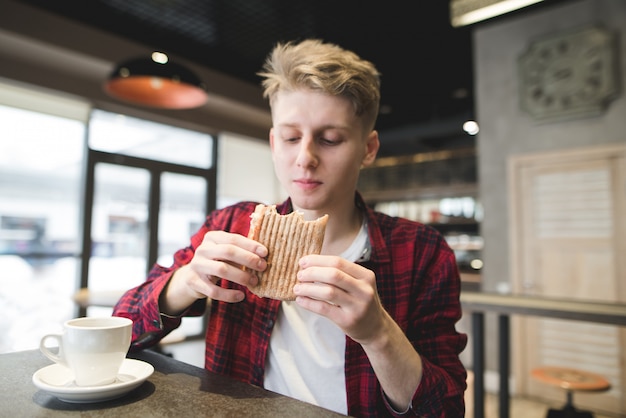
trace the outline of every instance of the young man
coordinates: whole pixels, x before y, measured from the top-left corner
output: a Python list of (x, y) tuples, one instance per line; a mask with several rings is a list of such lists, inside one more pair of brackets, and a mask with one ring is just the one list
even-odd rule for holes
[(280, 44), (271, 52), (260, 74), (271, 109), (273, 125), (269, 135), (275, 171), (290, 198), (276, 207), (281, 214), (299, 210), (308, 221), (329, 214), (321, 255), (308, 255), (300, 259), (295, 302), (284, 302), (255, 296), (247, 289), (259, 279), (243, 267), (262, 272), (266, 267), (267, 248), (246, 237), (256, 202), (244, 202), (210, 213), (201, 229), (191, 239), (191, 245), (177, 252), (172, 267), (155, 266), (144, 284), (125, 293), (113, 313), (134, 320), (133, 350), (149, 347), (179, 325), (183, 316), (203, 314), (209, 297), (211, 313), (206, 335), (206, 368), (293, 397), (353, 416), (382, 416), (463, 417), (466, 372), (458, 357), (466, 344), (466, 336), (457, 332), (454, 326), (461, 316), (459, 297), (460, 281), (454, 255), (438, 232), (422, 224), (377, 213), (366, 206), (356, 188), (360, 168), (372, 164), (379, 148), (379, 136), (374, 127), (379, 105), (379, 75), (374, 65), (339, 47), (316, 40), (306, 40), (299, 43)]

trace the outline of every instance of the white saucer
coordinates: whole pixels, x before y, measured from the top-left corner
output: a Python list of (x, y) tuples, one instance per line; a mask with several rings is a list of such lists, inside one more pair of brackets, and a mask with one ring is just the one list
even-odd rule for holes
[(66, 367), (56, 364), (44, 367), (35, 372), (32, 378), (33, 383), (40, 389), (45, 391), (63, 401), (75, 403), (89, 403), (105, 401), (119, 397), (133, 390), (146, 380), (154, 371), (154, 367), (150, 364), (142, 361), (131, 359), (125, 359), (121, 367), (120, 372), (115, 382), (107, 385), (97, 386), (77, 386), (74, 381), (72, 372)]

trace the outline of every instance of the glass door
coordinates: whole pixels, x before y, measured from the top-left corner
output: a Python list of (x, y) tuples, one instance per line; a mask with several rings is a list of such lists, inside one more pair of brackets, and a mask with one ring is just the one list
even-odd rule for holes
[[(90, 302), (81, 308), (79, 315), (110, 315), (113, 306), (123, 292), (142, 283), (155, 262), (165, 266), (171, 265), (173, 251), (188, 245), (190, 237), (204, 221), (207, 212), (215, 208), (215, 141), (209, 135), (135, 119), (99, 111), (94, 113), (90, 130), (84, 205), (83, 266), (81, 274), (81, 289), (88, 293)], [(203, 318), (184, 318), (181, 329), (186, 336), (202, 334), (204, 327)], [(185, 155), (189, 155), (188, 165), (184, 165)]]
[(150, 175), (147, 169), (100, 162), (94, 166), (93, 203), (91, 217), (91, 254), (88, 265), (88, 287), (90, 295), (99, 296), (100, 304), (87, 306), (86, 315), (91, 316), (110, 315), (112, 304), (106, 301), (115, 302), (123, 290), (136, 286), (145, 280), (148, 260), (148, 250), (149, 230), (148, 226)]

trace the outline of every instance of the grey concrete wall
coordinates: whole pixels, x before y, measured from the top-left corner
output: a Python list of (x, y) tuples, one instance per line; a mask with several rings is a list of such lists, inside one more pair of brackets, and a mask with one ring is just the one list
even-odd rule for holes
[[(484, 266), (481, 279), (483, 291), (496, 291), (511, 285), (509, 199), (507, 162), (511, 156), (526, 153), (585, 147), (594, 145), (626, 142), (626, 98), (624, 94), (626, 86), (626, 0), (574, 0), (528, 13), (506, 17), (478, 25), (473, 29), (475, 62), (476, 107), (481, 129), (477, 139), (479, 197), (484, 207), (484, 219), (480, 227), (485, 244), (483, 252)], [(556, 122), (538, 122), (520, 108), (520, 97), (518, 91), (518, 60), (533, 39), (596, 24), (617, 33), (618, 56), (622, 90), (603, 115)], [(497, 323), (495, 314), (486, 316), (487, 351), (485, 356), (488, 370), (497, 370)]]
[[(484, 257), (485, 265), (482, 272), (482, 283), (484, 291), (494, 291), (510, 283), (511, 272), (510, 267), (508, 187), (507, 162), (511, 156), (525, 153), (584, 147), (593, 145), (626, 142), (626, 98), (624, 94), (626, 83), (626, 0), (583, 0), (560, 3), (555, 6), (517, 17), (505, 18), (477, 26), (474, 31), (475, 75), (478, 116), (481, 129), (478, 139), (478, 159), (479, 193), (484, 209), (484, 220), (481, 226), (481, 232), (485, 240)], [(540, 37), (577, 29), (594, 23), (618, 34), (618, 54), (622, 91), (603, 115), (556, 122), (538, 122), (519, 107), (517, 63), (519, 56), (525, 52), (530, 42)]]

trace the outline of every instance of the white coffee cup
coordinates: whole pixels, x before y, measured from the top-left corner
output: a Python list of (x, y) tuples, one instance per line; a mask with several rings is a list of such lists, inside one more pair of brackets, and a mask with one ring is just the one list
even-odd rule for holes
[[(132, 322), (129, 318), (115, 317), (83, 317), (69, 320), (65, 322), (62, 334), (49, 334), (42, 337), (40, 344), (40, 351), (53, 361), (70, 369), (74, 374), (76, 386), (96, 386), (109, 384), (114, 382), (130, 347), (132, 331)], [(56, 340), (58, 348), (58, 353), (52, 352), (46, 345), (47, 340)]]

